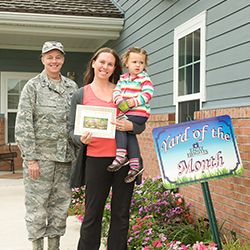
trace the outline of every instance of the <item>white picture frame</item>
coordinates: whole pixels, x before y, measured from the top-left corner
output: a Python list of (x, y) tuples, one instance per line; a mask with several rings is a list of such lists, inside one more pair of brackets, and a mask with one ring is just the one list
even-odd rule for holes
[(83, 105), (77, 105), (76, 110), (75, 123), (75, 127), (74, 134), (77, 135), (81, 135), (85, 134), (86, 131), (90, 131), (94, 134), (91, 135), (94, 137), (109, 138), (113, 139), (115, 138), (115, 134), (116, 126), (112, 124), (111, 125), (111, 120), (115, 122), (116, 118), (116, 108), (103, 107)]

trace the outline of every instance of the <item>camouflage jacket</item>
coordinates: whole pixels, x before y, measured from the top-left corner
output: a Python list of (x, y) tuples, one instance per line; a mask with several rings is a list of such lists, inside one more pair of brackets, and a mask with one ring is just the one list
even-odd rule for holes
[(28, 81), (24, 87), (21, 93), (16, 120), (15, 133), (16, 140), (21, 152), (23, 159), (28, 160), (49, 160), (63, 162), (69, 162), (73, 160), (74, 156), (74, 147), (71, 139), (69, 135), (69, 118), (71, 98), (73, 94), (78, 88), (77, 84), (73, 81), (61, 75), (61, 81), (59, 90), (57, 90), (55, 85), (52, 83), (44, 70), (43, 72)]

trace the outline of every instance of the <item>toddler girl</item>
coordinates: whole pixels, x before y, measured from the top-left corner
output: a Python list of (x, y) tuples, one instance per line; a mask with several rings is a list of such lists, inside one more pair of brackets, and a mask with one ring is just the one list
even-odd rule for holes
[[(153, 85), (146, 71), (146, 67), (148, 66), (148, 55), (144, 49), (137, 47), (132, 47), (122, 55), (123, 62), (125, 67), (128, 68), (129, 72), (121, 76), (113, 92), (113, 101), (118, 106), (122, 101), (126, 101), (129, 107), (126, 111), (126, 116), (129, 120), (138, 124), (142, 124), (146, 122), (150, 115), (150, 107), (149, 102), (153, 95)], [(128, 161), (126, 155), (127, 153), (130, 167), (130, 171), (125, 179), (126, 184), (134, 181), (137, 176), (143, 172), (142, 168), (139, 164), (139, 158), (140, 154), (138, 142), (136, 136), (127, 132), (116, 130), (116, 142), (117, 144), (116, 157), (113, 162), (107, 169), (112, 172), (117, 171)], [(121, 111), (118, 115), (124, 114)]]

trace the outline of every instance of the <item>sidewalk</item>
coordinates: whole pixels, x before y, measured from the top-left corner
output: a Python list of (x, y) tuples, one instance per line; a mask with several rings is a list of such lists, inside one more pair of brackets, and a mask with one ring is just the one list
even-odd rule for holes
[[(31, 242), (27, 240), (27, 233), (24, 218), (25, 213), (24, 198), (24, 192), (23, 179), (0, 179), (0, 249), (7, 250), (31, 250), (32, 246)], [(81, 223), (77, 220), (75, 216), (70, 216), (67, 220), (67, 224), (66, 233), (61, 239), (61, 250), (76, 250), (79, 237)], [(11, 172), (5, 172), (1, 171), (0, 175), (4, 174), (8, 174)], [(47, 249), (47, 239), (45, 239), (45, 249)], [(100, 250), (105, 250), (104, 246), (101, 246)]]

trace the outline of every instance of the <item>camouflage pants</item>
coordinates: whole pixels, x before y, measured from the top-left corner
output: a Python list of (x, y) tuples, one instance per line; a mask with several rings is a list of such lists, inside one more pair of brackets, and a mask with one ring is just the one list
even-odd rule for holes
[(26, 160), (23, 164), (24, 185), (25, 189), (25, 200), (26, 212), (25, 219), (28, 232), (28, 239), (32, 241), (42, 237), (50, 237), (61, 236), (65, 233), (68, 210), (71, 198), (70, 179), (71, 163), (65, 163), (50, 161), (43, 161), (39, 160), (38, 163), (41, 172), (36, 180), (29, 177), (29, 173)]

